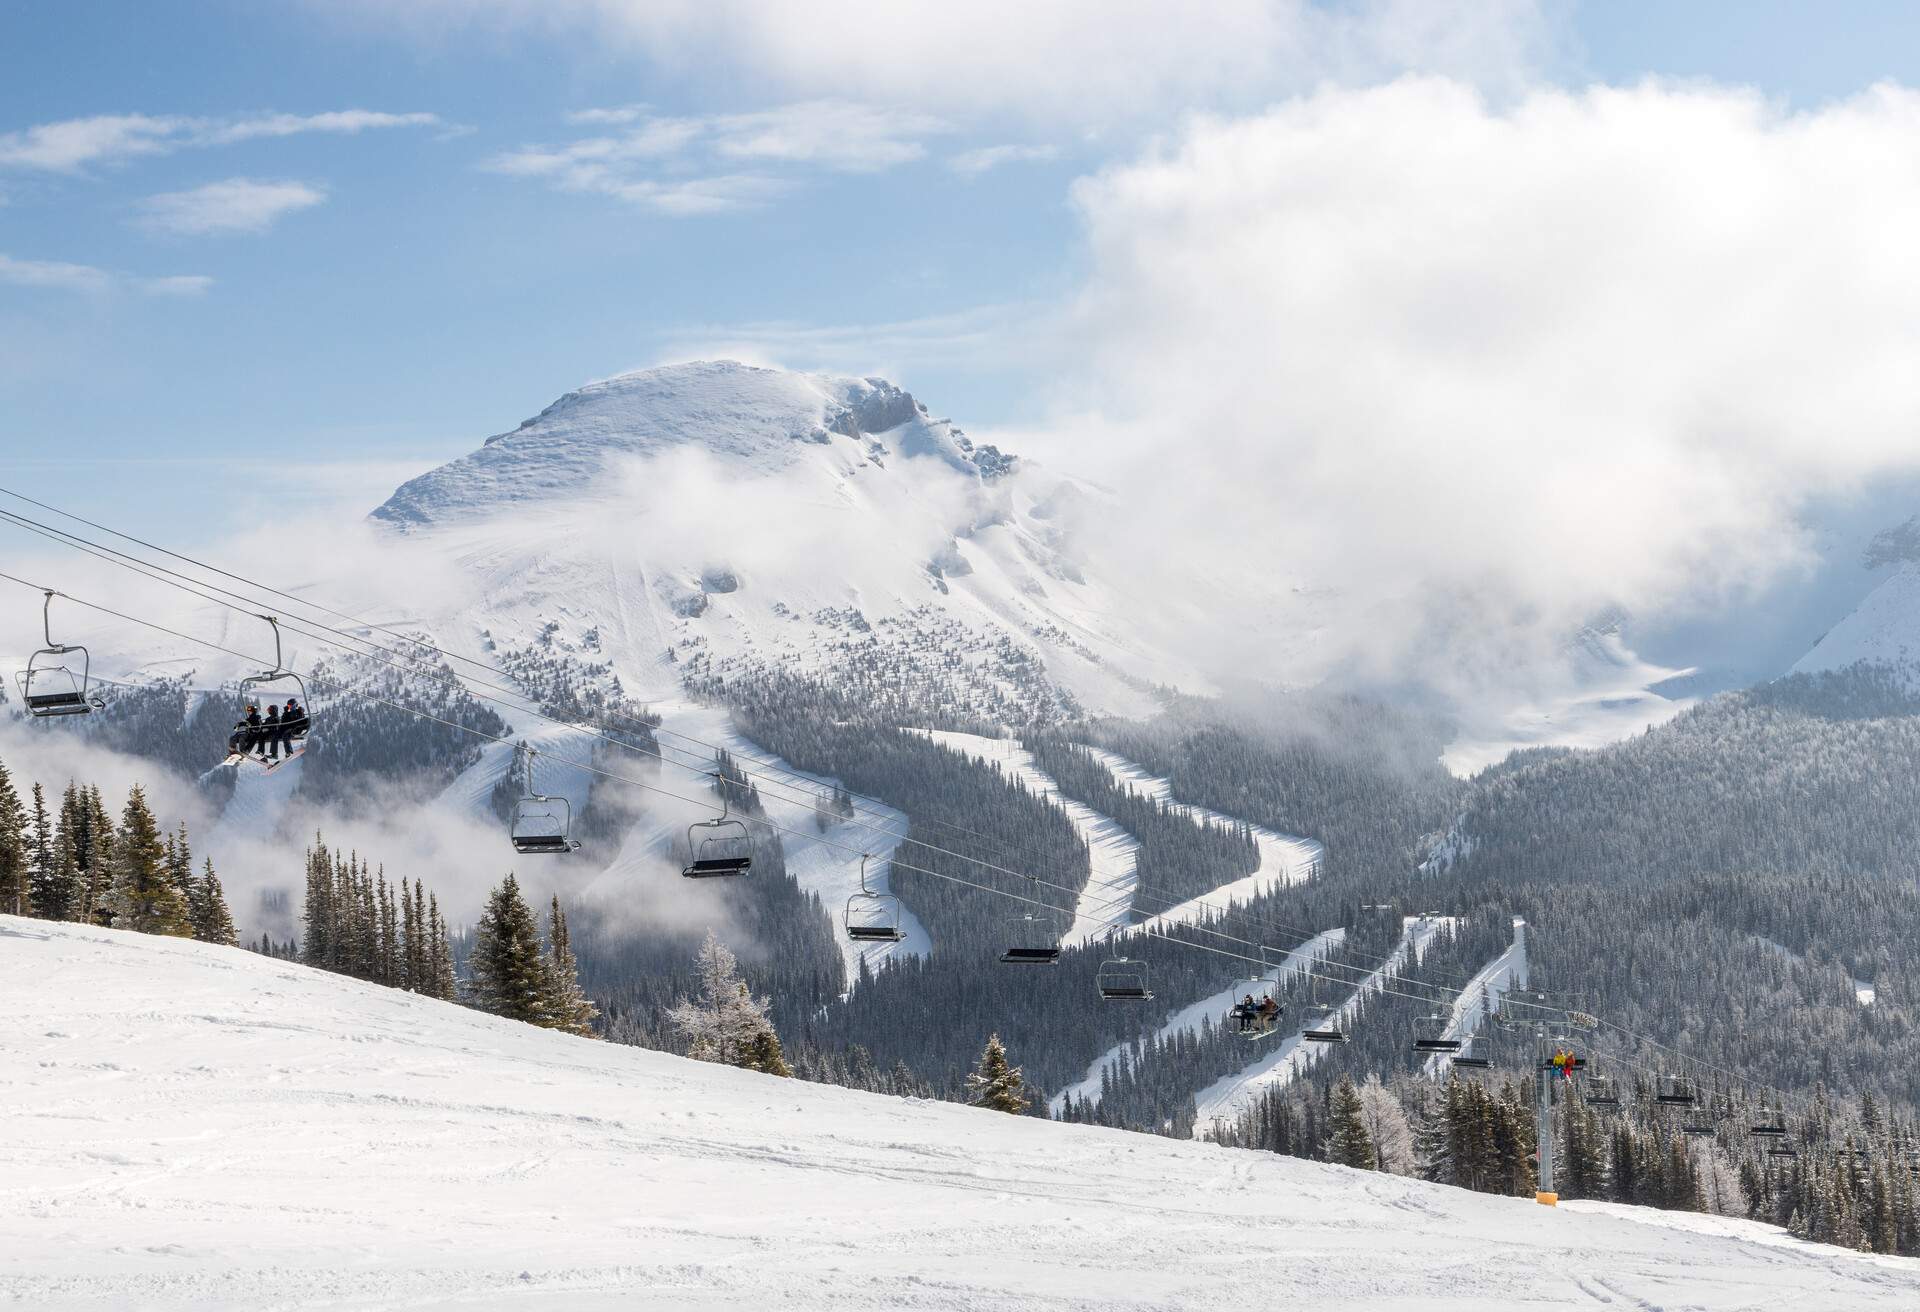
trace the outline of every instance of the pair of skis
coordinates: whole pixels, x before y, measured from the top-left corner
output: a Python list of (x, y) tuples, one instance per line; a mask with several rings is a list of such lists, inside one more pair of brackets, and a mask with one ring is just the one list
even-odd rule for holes
[(236, 766), (245, 761), (251, 760), (264, 764), (265, 772), (269, 772), (300, 757), (304, 752), (304, 745), (292, 749), (283, 757), (270, 760), (262, 756), (249, 753), (229, 753), (222, 763), (224, 765)]

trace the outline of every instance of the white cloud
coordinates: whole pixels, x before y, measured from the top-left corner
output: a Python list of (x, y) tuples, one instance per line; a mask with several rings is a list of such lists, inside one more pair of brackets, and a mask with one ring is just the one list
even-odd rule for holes
[(1048, 145), (1002, 144), (966, 150), (949, 157), (946, 162), (950, 170), (965, 177), (976, 177), (1004, 164), (1019, 162), (1044, 162), (1056, 159), (1059, 153), (1056, 147)]
[(360, 109), (307, 115), (267, 114), (228, 119), (136, 114), (92, 116), (39, 125), (0, 135), (0, 166), (63, 173), (79, 173), (91, 165), (108, 165), (147, 155), (166, 154), (183, 148), (219, 146), (262, 137), (281, 137), (303, 133), (357, 134), (370, 129), (436, 125), (441, 119), (430, 113), (394, 114)]
[(212, 277), (201, 275), (176, 275), (135, 280), (137, 288), (150, 295), (188, 297), (202, 295), (214, 285)]
[(149, 277), (121, 274), (94, 266), (58, 261), (20, 260), (0, 254), (0, 284), (100, 295), (123, 287), (151, 294), (177, 296), (202, 294), (213, 285), (213, 279), (200, 275)]
[(0, 283), (35, 288), (46, 288), (94, 293), (106, 291), (114, 283), (113, 274), (92, 266), (54, 261), (17, 260), (0, 253)]
[(1187, 107), (1247, 108), (1328, 80), (1371, 81), (1409, 70), (1430, 70), (1504, 90), (1560, 56), (1561, 29), (1537, 0), (1192, 0), (1175, 7), (1158, 0), (979, 0), (963, 5), (873, 0), (824, 0), (800, 6), (783, 0), (412, 0), (329, 0), (325, 9), (441, 42), (449, 30), (484, 25), (590, 41), (593, 59), (624, 51), (649, 67), (650, 79), (751, 88), (768, 99), (840, 97), (961, 117), (1004, 115), (1107, 127), (1118, 122), (1146, 123)]
[(366, 131), (387, 128), (440, 126), (442, 121), (436, 114), (424, 112), (392, 113), (354, 109), (303, 115), (275, 113), (214, 124), (204, 127), (199, 137), (204, 144), (219, 145), (259, 138), (274, 138), (309, 133), (356, 135)]
[(1371, 91), (1327, 90), (1251, 118), (1195, 121), (1175, 140), (1077, 185), (1092, 271), (1071, 330), (1086, 359), (1061, 395), (1060, 462), (1108, 477), (1130, 509), (1108, 560), (1162, 584), (1164, 595), (1256, 597), (1219, 622), (1197, 615), (1191, 637), (1216, 646), (1223, 664), (1310, 677), (1334, 668), (1391, 678), (1417, 660), (1450, 661), (1498, 677), (1488, 652), (1517, 640), (1545, 651), (1603, 607), (1644, 615), (1738, 596), (1804, 561), (1795, 510), (1814, 494), (1845, 495), (1886, 474), (1920, 468), (1920, 271), (1912, 241), (1920, 226), (1920, 93), (1887, 86), (1815, 112), (1790, 113), (1747, 92), (1661, 85), (1529, 94), (1500, 109), (1456, 82), (1413, 78)]
[(873, 172), (910, 162), (926, 154), (920, 138), (946, 130), (938, 119), (840, 101), (812, 101), (767, 111), (703, 116), (656, 116), (640, 106), (578, 111), (568, 121), (582, 126), (618, 126), (620, 134), (593, 136), (562, 145), (524, 147), (495, 157), (487, 167), (508, 175), (542, 178), (564, 190), (608, 195), (671, 216), (707, 214), (760, 205), (792, 188), (793, 177), (765, 170), (813, 167), (843, 172)]
[(141, 203), (142, 223), (157, 230), (180, 235), (215, 235), (264, 232), (284, 215), (321, 204), (326, 198), (323, 190), (296, 181), (268, 182), (235, 177), (189, 190), (151, 196)]

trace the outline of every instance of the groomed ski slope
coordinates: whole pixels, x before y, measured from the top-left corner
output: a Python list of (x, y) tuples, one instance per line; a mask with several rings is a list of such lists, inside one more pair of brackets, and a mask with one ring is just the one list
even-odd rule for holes
[[(1525, 988), (1529, 980), (1524, 921), (1516, 917), (1514, 921), (1515, 938), (1508, 948), (1484, 966), (1460, 991), (1450, 1008), (1442, 1037), (1467, 1042), (1483, 1030), (1489, 1010), (1498, 1008), (1503, 995), (1513, 988)], [(1451, 1063), (1448, 1057), (1435, 1056), (1428, 1059), (1424, 1067), (1428, 1077), (1437, 1077)]]
[[(1204, 920), (1270, 891), (1309, 879), (1325, 856), (1324, 846), (1317, 841), (1252, 824), (1251, 829), (1260, 859), (1258, 867), (1245, 877), (1220, 886), (1200, 896), (1179, 903), (1142, 920), (1134, 929), (1144, 931)], [(1090, 756), (1109, 770), (1118, 786), (1160, 803), (1200, 824), (1232, 828), (1244, 823), (1239, 818), (1190, 803), (1178, 802), (1173, 796), (1171, 779), (1158, 776), (1117, 754), (1087, 746)]]
[[(1182, 1032), (1197, 1031), (1209, 1017), (1218, 1026), (1227, 1024), (1227, 1013), (1238, 999), (1249, 994), (1260, 995), (1280, 989), (1314, 961), (1324, 957), (1344, 941), (1345, 928), (1338, 928), (1320, 933), (1291, 951), (1281, 964), (1263, 973), (1258, 984), (1249, 976), (1178, 1011), (1153, 1033), (1153, 1039), (1165, 1039)], [(1111, 1047), (1091, 1064), (1082, 1079), (1060, 1091), (1048, 1103), (1055, 1115), (1061, 1111), (1069, 1094), (1078, 1102), (1098, 1103), (1102, 1095), (1102, 1077), (1136, 1041), (1130, 1040)], [(1265, 1036), (1250, 1051), (1264, 1057), (1265, 1046), (1279, 1040)]]
[(954, 731), (924, 731), (930, 738), (958, 754), (997, 764), (1040, 796), (1059, 807), (1089, 848), (1090, 871), (1088, 880), (1077, 901), (1072, 922), (1060, 939), (1065, 946), (1080, 944), (1130, 922), (1138, 882), (1137, 863), (1140, 842), (1117, 821), (1061, 793), (1055, 780), (1037, 767), (1031, 754), (1013, 741)]
[[(1321, 1056), (1321, 1046), (1302, 1042), (1296, 1024), (1293, 1032), (1282, 1038), (1269, 1056), (1215, 1082), (1196, 1096), (1195, 1137), (1208, 1135), (1216, 1119), (1230, 1119), (1266, 1089), (1283, 1087)], [(1362, 979), (1332, 1011), (1342, 1026), (1352, 1025), (1362, 999), (1383, 987), (1389, 974), (1400, 970), (1417, 957), (1433, 936), (1454, 923), (1451, 917), (1405, 917), (1401, 939), (1386, 960)], [(1321, 987), (1338, 994), (1343, 986), (1323, 983)], [(1327, 971), (1337, 978), (1343, 971)], [(1303, 1023), (1308, 1016), (1294, 1018)]]
[(37, 1309), (201, 1308), (814, 1309), (1217, 1309), (1225, 1307), (1564, 1309), (1582, 1306), (1724, 1309), (1911, 1308), (1920, 1297), (1920, 1263), (1808, 1246), (1749, 1223), (1648, 1213), (1561, 1210), (1275, 1156), (803, 1084), (545, 1032), (236, 950), (0, 916), (0, 987), (12, 1019), (0, 1037), (0, 1301)]

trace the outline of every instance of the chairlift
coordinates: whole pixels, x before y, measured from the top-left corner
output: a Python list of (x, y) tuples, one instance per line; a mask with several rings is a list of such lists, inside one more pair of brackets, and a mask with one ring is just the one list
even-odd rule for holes
[(1543, 1013), (1547, 1008), (1547, 996), (1544, 991), (1528, 988), (1511, 988), (1503, 991), (1496, 1015), (1497, 1022), (1503, 1026), (1514, 1027), (1545, 1019)]
[(1771, 1113), (1764, 1113), (1766, 1119), (1756, 1121), (1749, 1126), (1748, 1132), (1750, 1137), (1763, 1139), (1780, 1140), (1785, 1138), (1789, 1133), (1783, 1112), (1776, 1111)]
[(1120, 956), (1103, 960), (1096, 973), (1096, 986), (1101, 998), (1107, 1001), (1140, 1002), (1152, 1001), (1154, 997), (1150, 984), (1149, 968), (1145, 961)]
[(1583, 1092), (1584, 1100), (1589, 1107), (1614, 1108), (1621, 1106), (1621, 1100), (1616, 1083), (1612, 1077), (1604, 1074), (1599, 1074), (1589, 1078)]
[(1451, 1067), (1475, 1070), (1492, 1069), (1493, 1063), (1487, 1040), (1484, 1036), (1476, 1035), (1466, 1041), (1461, 1050), (1451, 1055)]
[(1697, 1112), (1681, 1122), (1679, 1128), (1684, 1135), (1695, 1137), (1713, 1136), (1718, 1128), (1712, 1115)]
[(1654, 1100), (1658, 1105), (1679, 1106), (1692, 1106), (1699, 1102), (1693, 1081), (1686, 1077), (1669, 1075), (1662, 1077), (1656, 1090)]
[(516, 852), (524, 854), (557, 854), (578, 850), (580, 843), (570, 837), (570, 804), (565, 797), (540, 795), (534, 788), (534, 763), (536, 754), (530, 747), (527, 751), (527, 793), (515, 802), (509, 822), (510, 839)]
[(1312, 1023), (1301, 1030), (1299, 1037), (1304, 1042), (1324, 1044), (1348, 1043), (1348, 1036), (1339, 1019), (1339, 1008), (1323, 1006), (1321, 999), (1321, 978), (1312, 974), (1312, 1011), (1319, 1016), (1317, 1023)]
[(1449, 1054), (1458, 1053), (1464, 1045), (1461, 1040), (1448, 1034), (1451, 1017), (1436, 1013), (1416, 1020), (1413, 1050), (1419, 1053), (1434, 1053)]
[(867, 882), (867, 865), (871, 855), (862, 853), (860, 869), (860, 890), (848, 898), (845, 908), (843, 922), (849, 941), (899, 943), (907, 937), (901, 923), (901, 909), (898, 899), (890, 893), (871, 890)]
[[(104, 702), (93, 692), (90, 677), (90, 656), (84, 645), (56, 643), (52, 638), (50, 628), (50, 604), (56, 592), (43, 588), (43, 630), (48, 644), (31, 655), (26, 668), (16, 675), (27, 714), (37, 719), (89, 713), (104, 706)], [(66, 660), (76, 654), (82, 663), (77, 674)]]
[(285, 667), (281, 633), (276, 616), (263, 614), (256, 617), (270, 624), (275, 644), (275, 660), (272, 668), (243, 678), (239, 683), (240, 703), (243, 719), (248, 707), (257, 706), (262, 699), (259, 688), (291, 682), (295, 686), (301, 713), (295, 718), (280, 720), (273, 729), (258, 725), (250, 736), (249, 747), (262, 750), (269, 741), (264, 735), (275, 732), (286, 746), (289, 760), (303, 751), (311, 726), (312, 706), (304, 680), (299, 674)]
[(1798, 1150), (1794, 1145), (1784, 1142), (1776, 1142), (1768, 1148), (1767, 1155), (1771, 1158), (1796, 1158), (1799, 1154)]
[[(1031, 909), (1010, 923), (1004, 949), (999, 956), (1000, 963), (1019, 965), (1056, 965), (1061, 953), (1059, 927), (1052, 915)], [(1029, 879), (1030, 890), (1037, 891), (1037, 881)]]
[(727, 781), (715, 771), (711, 776), (718, 784), (722, 802), (722, 811), (719, 817), (693, 823), (688, 830), (689, 863), (682, 870), (683, 877), (696, 879), (750, 875), (752, 865), (751, 840), (744, 821), (731, 817)]
[(1273, 999), (1278, 980), (1269, 977), (1266, 967), (1266, 948), (1259, 946), (1261, 972), (1237, 983), (1234, 990), (1237, 995), (1228, 1011), (1228, 1019), (1232, 1024), (1232, 1031), (1242, 1038), (1256, 1043), (1279, 1032), (1279, 1025), (1285, 1014), (1285, 1007)]

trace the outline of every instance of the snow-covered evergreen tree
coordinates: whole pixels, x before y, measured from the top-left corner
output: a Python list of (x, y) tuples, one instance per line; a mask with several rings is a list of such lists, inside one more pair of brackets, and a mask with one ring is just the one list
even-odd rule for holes
[(754, 997), (738, 973), (736, 956), (709, 931), (698, 953), (699, 994), (669, 1008), (666, 1020), (688, 1040), (688, 1054), (696, 1059), (733, 1065), (779, 1075), (790, 1074), (768, 1013), (768, 999)]
[(1361, 1120), (1374, 1152), (1373, 1167), (1381, 1171), (1402, 1175), (1414, 1175), (1417, 1158), (1410, 1120), (1399, 1097), (1383, 1085), (1378, 1074), (1370, 1072), (1358, 1090), (1361, 1106)]
[(970, 1101), (973, 1105), (1014, 1114), (1024, 1113), (1031, 1103), (1024, 1091), (1024, 1078), (1021, 1070), (1011, 1065), (998, 1033), (990, 1035), (974, 1069), (967, 1079)]

